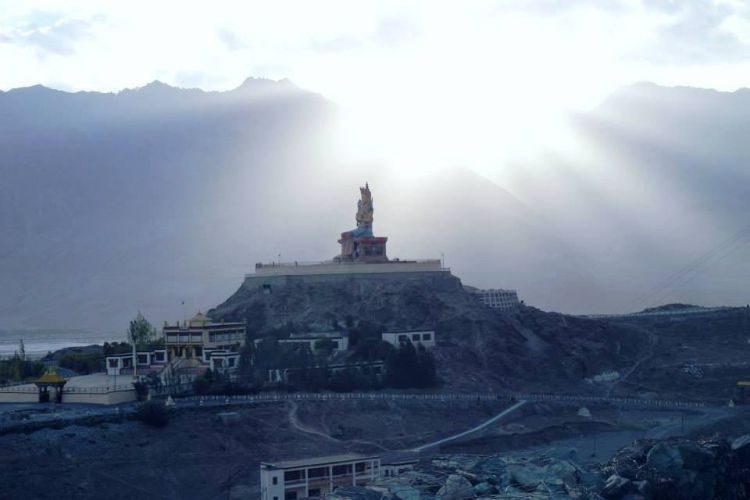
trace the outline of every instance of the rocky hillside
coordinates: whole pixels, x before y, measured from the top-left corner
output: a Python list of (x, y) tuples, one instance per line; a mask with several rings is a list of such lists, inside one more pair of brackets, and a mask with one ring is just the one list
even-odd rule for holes
[(514, 313), (502, 313), (485, 306), (463, 288), (460, 280), (449, 273), (436, 273), (397, 280), (371, 275), (331, 282), (309, 282), (294, 280), (283, 286), (273, 286), (270, 293), (245, 283), (228, 300), (209, 312), (211, 318), (232, 321), (246, 321), (251, 335), (257, 337), (272, 333), (318, 331), (368, 326), (371, 331), (399, 328), (434, 328), (438, 345), (435, 352), (440, 376), (447, 387), (471, 390), (505, 389), (524, 390), (572, 390), (599, 391), (605, 388), (585, 382), (587, 378), (609, 372), (625, 372), (636, 363), (646, 345), (646, 335), (637, 329), (541, 311), (524, 306)]
[(728, 309), (700, 314), (666, 316), (619, 318), (610, 320), (613, 325), (635, 328), (648, 333), (649, 339), (648, 354), (627, 379), (618, 385), (614, 392), (637, 393), (642, 395), (659, 394), (663, 397), (671, 397), (683, 394), (721, 399), (725, 404), (729, 399), (736, 397), (735, 382), (750, 378), (750, 308), (728, 308)]
[(457, 455), (441, 457), (419, 465), (415, 470), (394, 478), (383, 478), (368, 487), (341, 487), (325, 498), (329, 500), (385, 500), (435, 498), (455, 500), (516, 498), (537, 499), (564, 498), (617, 499), (746, 499), (750, 485), (750, 436), (745, 435), (729, 441), (724, 439), (702, 440), (675, 439), (660, 441), (639, 441), (623, 449), (608, 463), (601, 466), (587, 466), (568, 460), (562, 460), (540, 455), (532, 457), (510, 456), (506, 453), (488, 456)]

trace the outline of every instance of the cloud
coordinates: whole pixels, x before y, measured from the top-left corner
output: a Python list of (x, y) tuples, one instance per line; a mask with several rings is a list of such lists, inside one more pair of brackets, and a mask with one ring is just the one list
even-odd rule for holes
[(410, 19), (402, 17), (389, 18), (381, 19), (377, 27), (377, 38), (383, 45), (390, 46), (397, 46), (416, 37), (419, 32), (415, 23)]
[(646, 5), (671, 15), (673, 19), (658, 29), (654, 44), (645, 51), (645, 58), (656, 63), (679, 64), (695, 64), (739, 61), (750, 58), (750, 46), (725, 27), (725, 22), (734, 16), (746, 17), (741, 12), (727, 5), (718, 5), (704, 1), (682, 2), (660, 2), (648, 1)]
[(41, 54), (50, 53), (58, 55), (69, 55), (73, 53), (75, 44), (81, 40), (87, 38), (91, 35), (93, 25), (100, 17), (95, 20), (73, 19), (60, 19), (50, 24), (41, 26), (33, 24), (20, 28), (13, 29), (6, 33), (0, 35), (0, 43), (31, 47), (39, 50)]
[(349, 51), (361, 48), (365, 45), (365, 41), (363, 39), (353, 36), (344, 35), (328, 39), (315, 39), (310, 42), (310, 47), (313, 51), (323, 53)]
[(242, 39), (241, 37), (234, 32), (230, 30), (220, 28), (216, 30), (216, 32), (218, 38), (221, 42), (228, 50), (233, 51), (241, 50), (247, 48), (248, 46)]

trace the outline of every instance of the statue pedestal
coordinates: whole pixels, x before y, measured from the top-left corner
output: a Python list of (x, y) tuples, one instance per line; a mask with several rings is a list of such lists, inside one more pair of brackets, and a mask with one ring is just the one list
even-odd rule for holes
[(341, 234), (341, 239), (338, 241), (341, 246), (341, 254), (333, 259), (338, 262), (363, 262), (367, 263), (382, 262), (388, 262), (386, 247), (387, 237), (382, 237), (364, 236), (358, 237), (352, 236), (352, 232), (347, 232)]

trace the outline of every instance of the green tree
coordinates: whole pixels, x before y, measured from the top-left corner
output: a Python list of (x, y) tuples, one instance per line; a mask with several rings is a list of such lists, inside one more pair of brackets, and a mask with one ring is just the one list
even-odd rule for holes
[(127, 332), (128, 340), (137, 346), (146, 346), (152, 342), (156, 341), (156, 330), (140, 311), (139, 311), (135, 319), (130, 321), (129, 327)]

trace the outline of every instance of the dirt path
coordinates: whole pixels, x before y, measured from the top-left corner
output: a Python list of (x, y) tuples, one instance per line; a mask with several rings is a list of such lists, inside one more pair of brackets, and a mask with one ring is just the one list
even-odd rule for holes
[(649, 343), (646, 354), (638, 358), (631, 368), (609, 387), (606, 393), (606, 397), (611, 397), (611, 393), (618, 384), (624, 381), (645, 361), (653, 357), (655, 348), (657, 341), (656, 335), (654, 333), (647, 330), (641, 330), (649, 336)]
[(485, 428), (494, 423), (506, 415), (526, 404), (526, 400), (520, 400), (512, 406), (504, 410), (497, 415), (474, 427), (468, 430), (443, 439), (438, 440), (418, 447), (402, 451), (408, 451), (418, 453), (426, 449), (435, 447), (447, 442), (462, 438)]
[(288, 415), (290, 423), (295, 429), (305, 433), (317, 436), (332, 442), (344, 444), (348, 443), (352, 443), (368, 445), (376, 447), (384, 451), (393, 451), (377, 443), (369, 441), (357, 439), (342, 441), (316, 429), (306, 425), (300, 421), (297, 415), (298, 409), (298, 404), (294, 401), (290, 401), (291, 405)]

